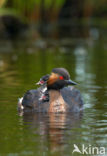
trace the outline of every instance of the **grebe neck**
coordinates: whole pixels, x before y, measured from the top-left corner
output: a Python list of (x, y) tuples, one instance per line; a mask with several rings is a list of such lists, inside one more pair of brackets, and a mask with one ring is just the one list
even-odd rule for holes
[(62, 112), (66, 112), (67, 108), (67, 105), (62, 96), (60, 90), (49, 90), (49, 100), (50, 98), (49, 102), (50, 106), (49, 107), (49, 112), (55, 112), (53, 113)]

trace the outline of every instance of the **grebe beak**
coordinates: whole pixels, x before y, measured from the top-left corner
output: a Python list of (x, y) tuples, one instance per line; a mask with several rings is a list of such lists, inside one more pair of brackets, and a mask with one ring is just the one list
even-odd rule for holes
[(70, 80), (66, 80), (64, 81), (68, 84), (66, 85), (77, 85), (77, 83), (69, 79)]

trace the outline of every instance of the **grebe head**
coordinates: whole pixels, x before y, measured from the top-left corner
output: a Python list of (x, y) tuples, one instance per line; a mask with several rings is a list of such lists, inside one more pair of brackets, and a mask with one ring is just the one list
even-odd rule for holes
[(54, 68), (52, 71), (52, 72), (47, 81), (47, 88), (50, 89), (57, 90), (61, 89), (66, 86), (69, 85), (74, 85), (78, 84), (74, 82), (70, 79), (70, 75), (68, 71), (64, 68)]
[(49, 74), (46, 75), (40, 78), (39, 82), (35, 83), (38, 85), (42, 85), (46, 84), (48, 79), (49, 79)]

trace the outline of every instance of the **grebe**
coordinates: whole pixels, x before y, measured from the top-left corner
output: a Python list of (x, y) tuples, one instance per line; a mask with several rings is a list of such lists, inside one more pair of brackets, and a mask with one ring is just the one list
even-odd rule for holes
[(56, 113), (75, 112), (81, 111), (83, 108), (83, 102), (81, 96), (80, 91), (72, 86), (67, 86), (70, 85), (76, 85), (76, 83), (74, 81), (70, 80), (70, 76), (68, 72), (65, 68), (54, 68), (51, 73), (52, 74), (43, 76), (37, 84), (39, 84), (42, 86), (36, 90), (30, 90), (25, 93), (23, 98), (19, 101), (18, 105), (19, 111), (20, 109), (22, 110), (23, 108), (23, 112), (29, 111), (42, 112), (52, 112)]

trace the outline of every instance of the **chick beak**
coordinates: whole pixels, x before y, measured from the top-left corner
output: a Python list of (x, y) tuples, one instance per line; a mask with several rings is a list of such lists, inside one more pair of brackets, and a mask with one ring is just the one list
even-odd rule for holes
[(40, 81), (36, 83), (36, 85), (40, 85), (41, 84)]
[(44, 83), (44, 81), (40, 80), (42, 81), (37, 82), (36, 85), (43, 85)]
[(77, 83), (69, 79), (70, 80), (65, 80), (68, 86), (69, 85), (77, 85)]

